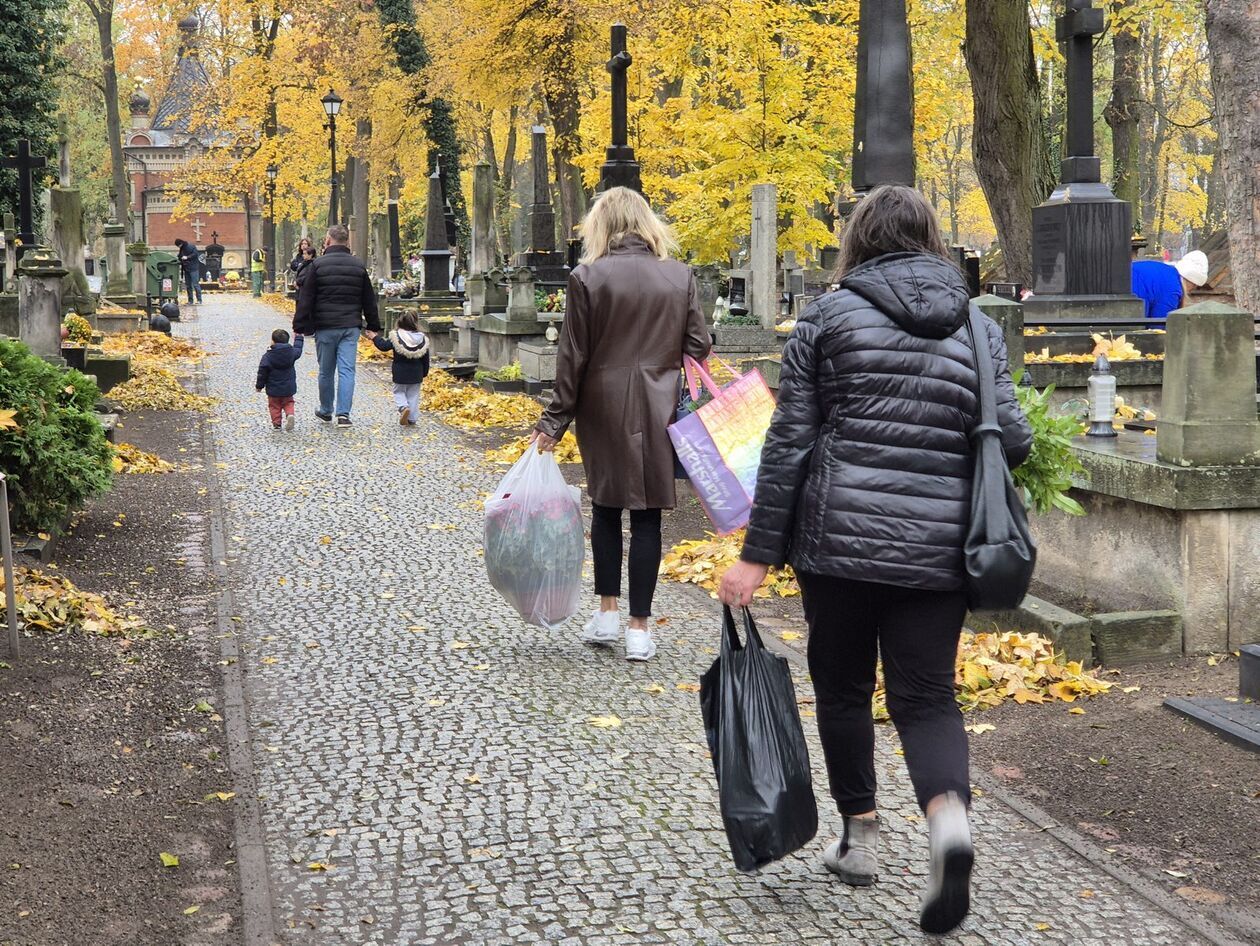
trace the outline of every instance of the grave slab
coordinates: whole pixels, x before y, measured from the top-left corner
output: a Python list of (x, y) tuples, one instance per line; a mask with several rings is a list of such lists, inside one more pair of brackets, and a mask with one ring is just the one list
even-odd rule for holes
[(1170, 698), (1164, 701), (1165, 706), (1234, 743), (1244, 748), (1260, 753), (1260, 705), (1210, 697), (1194, 698)]

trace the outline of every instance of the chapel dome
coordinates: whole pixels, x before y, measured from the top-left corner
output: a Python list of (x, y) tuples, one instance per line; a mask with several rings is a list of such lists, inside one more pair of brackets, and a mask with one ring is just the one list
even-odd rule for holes
[(150, 97), (138, 89), (131, 97), (129, 101), (130, 111), (134, 115), (148, 113), (151, 103)]

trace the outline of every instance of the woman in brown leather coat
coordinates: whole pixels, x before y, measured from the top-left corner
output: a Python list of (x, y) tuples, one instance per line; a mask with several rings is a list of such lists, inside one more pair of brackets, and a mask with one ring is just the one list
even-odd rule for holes
[(618, 186), (600, 195), (582, 225), (585, 250), (581, 265), (570, 274), (553, 397), (536, 428), (533, 439), (542, 451), (551, 450), (574, 421), (593, 509), (591, 533), (595, 586), (601, 605), (582, 632), (582, 640), (594, 644), (613, 644), (621, 635), (618, 602), (621, 593), (622, 511), (630, 510), (629, 623), (625, 631), (626, 659), (644, 661), (655, 655), (656, 646), (647, 625), (661, 557), (661, 511), (675, 505), (674, 460), (667, 429), (675, 416), (683, 355), (706, 358), (712, 345), (689, 266), (667, 258), (676, 246), (669, 231), (638, 193)]

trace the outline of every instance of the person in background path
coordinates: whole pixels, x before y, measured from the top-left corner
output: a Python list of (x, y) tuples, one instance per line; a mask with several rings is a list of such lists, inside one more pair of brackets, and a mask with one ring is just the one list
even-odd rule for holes
[(288, 267), (290, 271), (295, 277), (315, 255), (315, 248), (309, 237), (303, 237), (299, 242), (295, 251), (295, 254)]
[(421, 333), (414, 313), (406, 312), (399, 316), (396, 328), (386, 337), (378, 334), (371, 339), (378, 350), (393, 352), (392, 368), (393, 392), (401, 426), (415, 425), (419, 410), (419, 400), (422, 383), (429, 372), (430, 362), (429, 344), (425, 335)]
[(190, 241), (178, 237), (174, 242), (177, 249), (177, 254), (187, 291), (189, 305), (202, 303), (202, 290), (200, 285), (201, 263), (198, 249), (196, 245)]
[(263, 289), (266, 265), (266, 252), (262, 247), (253, 251), (251, 255), (251, 270), (252, 292), (253, 297), (257, 298), (261, 297)]
[(304, 341), (303, 336), (298, 334), (291, 345), (289, 333), (283, 329), (276, 329), (272, 334), (272, 344), (262, 357), (256, 379), (256, 390), (267, 394), (270, 417), (274, 429), (280, 430), (283, 419), (286, 430), (293, 431), (295, 422), (295, 398), (297, 387), (295, 364), (302, 354)]
[(610, 645), (621, 636), (619, 612), (623, 544), (622, 513), (630, 510), (629, 623), (624, 634), (626, 659), (645, 662), (657, 651), (648, 626), (661, 556), (661, 510), (675, 506), (674, 454), (667, 427), (675, 419), (683, 354), (700, 360), (708, 356), (712, 344), (699, 301), (695, 278), (687, 265), (667, 258), (676, 245), (670, 232), (637, 192), (617, 186), (598, 197), (582, 225), (585, 255), (569, 277), (553, 397), (530, 439), (543, 451), (551, 451), (574, 420), (594, 512), (591, 529), (595, 590), (602, 603), (582, 632), (583, 642)]
[(294, 326), (294, 332), (315, 336), (320, 404), (315, 413), (321, 421), (332, 422), (334, 408), (337, 427), (349, 427), (354, 391), (358, 339), (366, 327), (367, 337), (373, 338), (381, 331), (376, 291), (363, 261), (350, 253), (348, 228), (336, 223), (328, 229), (323, 254), (309, 264), (300, 283)]
[[(771, 567), (791, 562), (800, 582), (809, 631), (808, 662), (815, 689), (817, 721), (833, 796), (844, 818), (844, 835), (824, 852), (825, 865), (851, 886), (870, 885), (877, 875), (876, 777), (871, 706), (878, 656), (883, 658), (888, 710), (899, 734), (917, 799), (929, 822), (930, 874), (920, 917), (921, 929), (938, 935), (957, 927), (968, 911), (973, 850), (968, 819), (970, 787), (967, 738), (954, 691), (957, 648), (965, 614), (963, 545), (969, 521), (973, 466), (971, 436), (978, 421), (978, 380), (966, 325), (969, 309), (967, 282), (948, 256), (933, 209), (915, 189), (885, 185), (864, 196), (845, 227), (839, 270), (841, 290), (821, 297), (806, 309), (785, 345), (778, 401), (762, 452), (754, 504), (739, 562), (723, 574), (718, 596), (730, 606), (747, 606)], [(985, 336), (996, 370), (997, 410), (1007, 462), (1014, 467), (1027, 458), (1033, 437), (1015, 397), (1002, 330), (985, 318)]]
[(301, 250), (301, 261), (295, 271), (294, 282), (295, 286), (300, 289), (308, 271), (310, 263), (318, 257), (314, 246), (309, 246)]

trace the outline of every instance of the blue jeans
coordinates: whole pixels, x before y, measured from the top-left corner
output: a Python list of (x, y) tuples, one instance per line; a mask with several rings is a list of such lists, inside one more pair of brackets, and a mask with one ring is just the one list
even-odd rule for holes
[(195, 300), (198, 304), (202, 302), (202, 292), (199, 279), (200, 272), (199, 268), (195, 268), (184, 267), (183, 271), (187, 292), (189, 305), (193, 304), (195, 295)]
[(321, 329), (315, 332), (320, 413), (327, 415), (333, 413), (334, 391), (334, 370), (336, 374), (336, 415), (349, 415), (352, 407), (355, 379), (357, 345), (361, 329), (352, 328)]

